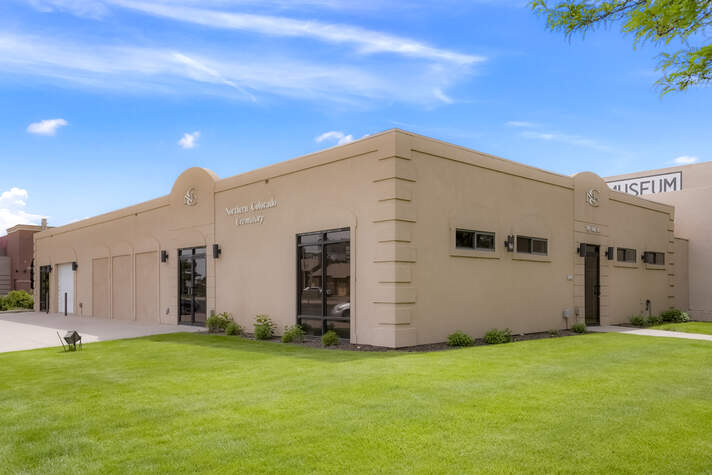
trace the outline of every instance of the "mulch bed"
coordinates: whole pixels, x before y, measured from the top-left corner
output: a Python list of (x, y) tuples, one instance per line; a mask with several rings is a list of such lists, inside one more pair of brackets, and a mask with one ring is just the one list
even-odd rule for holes
[[(309, 336), (305, 336), (303, 342), (293, 342), (288, 344), (293, 345), (297, 345), (316, 348), (352, 351), (377, 352), (395, 351), (404, 352), (428, 352), (460, 349), (457, 347), (451, 347), (445, 342), (420, 345), (395, 349), (392, 348), (361, 344), (353, 344), (345, 340), (340, 340), (337, 345), (326, 347), (322, 345), (320, 337)], [(558, 335), (553, 335), (548, 332), (540, 332), (527, 334), (513, 335), (513, 342), (563, 337), (581, 335), (571, 330), (560, 330)], [(475, 339), (473, 346), (483, 346), (487, 344), (482, 339)], [(246, 333), (240, 336), (247, 339), (256, 340), (253, 334)], [(277, 343), (281, 343), (279, 336), (271, 339), (262, 341), (269, 341)]]

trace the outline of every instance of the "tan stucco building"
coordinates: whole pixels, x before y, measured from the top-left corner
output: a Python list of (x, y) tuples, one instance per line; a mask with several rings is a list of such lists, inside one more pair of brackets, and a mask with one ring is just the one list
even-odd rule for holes
[(682, 299), (686, 295), (690, 298), (688, 304), (683, 300), (678, 304), (682, 308), (689, 308), (692, 319), (712, 321), (712, 238), (712, 161), (672, 167), (609, 177), (605, 179), (611, 188), (651, 200), (675, 206), (675, 235), (690, 241), (688, 256), (678, 256), (678, 260), (685, 259), (689, 261), (689, 281), (680, 282), (681, 286), (678, 290)]
[(267, 313), (282, 327), (300, 322), (313, 334), (331, 328), (354, 343), (399, 347), (443, 341), (457, 329), (479, 337), (491, 328), (511, 328), (516, 334), (564, 328), (578, 322), (609, 324), (627, 321), (631, 314), (660, 311), (679, 304), (678, 281), (686, 279), (686, 241), (673, 239), (674, 207), (611, 190), (600, 176), (587, 172), (567, 177), (399, 130), (390, 130), (355, 142), (224, 179), (205, 169), (191, 168), (180, 175), (167, 196), (36, 234), (35, 241), (37, 281), (46, 283), (36, 287), (37, 310), (62, 311), (66, 312), (102, 318), (201, 324), (210, 313), (227, 311), (250, 331), (255, 314)]

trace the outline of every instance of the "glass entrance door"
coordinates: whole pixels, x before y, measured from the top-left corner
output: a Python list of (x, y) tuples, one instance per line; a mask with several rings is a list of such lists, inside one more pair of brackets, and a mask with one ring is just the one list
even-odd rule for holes
[(39, 291), (40, 303), (39, 310), (45, 312), (49, 312), (49, 290), (50, 278), (51, 266), (40, 266), (40, 293)]
[(340, 229), (299, 235), (297, 239), (298, 271), (297, 321), (309, 334), (320, 335), (329, 330), (333, 330), (342, 338), (350, 338), (350, 229)]
[(178, 251), (179, 263), (179, 308), (178, 323), (183, 324), (204, 325), (206, 320), (206, 247), (192, 248), (181, 249)]
[(586, 244), (584, 279), (585, 309), (585, 321), (586, 325), (594, 326), (600, 324), (600, 246), (594, 245)]

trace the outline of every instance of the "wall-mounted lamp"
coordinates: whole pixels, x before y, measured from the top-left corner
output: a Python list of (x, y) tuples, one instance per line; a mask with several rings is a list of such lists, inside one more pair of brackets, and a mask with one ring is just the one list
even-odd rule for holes
[(606, 252), (605, 254), (608, 260), (613, 260), (614, 258), (614, 248), (612, 247), (608, 247)]
[(578, 248), (578, 253), (580, 257), (585, 257), (586, 255), (586, 244), (581, 242)]
[(504, 245), (507, 252), (513, 252), (514, 250), (514, 235), (508, 235), (506, 240), (504, 241)]
[(643, 252), (641, 259), (643, 263), (648, 263), (649, 257), (649, 252)]
[(222, 252), (222, 251), (218, 244), (213, 244), (212, 248), (213, 254), (213, 258), (217, 259), (219, 257)]
[(161, 250), (160, 258), (162, 263), (163, 263), (167, 262), (168, 258), (168, 252), (165, 250)]
[(72, 263), (72, 270), (75, 271), (78, 269), (78, 265), (76, 261), (75, 261), (73, 262)]

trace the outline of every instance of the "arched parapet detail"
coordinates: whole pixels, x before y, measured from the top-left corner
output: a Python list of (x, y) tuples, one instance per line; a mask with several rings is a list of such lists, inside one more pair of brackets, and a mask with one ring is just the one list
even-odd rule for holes
[(158, 239), (152, 235), (143, 235), (135, 239), (133, 243), (133, 248), (135, 253), (147, 252), (160, 250), (160, 243)]
[(212, 224), (214, 220), (214, 195), (216, 182), (219, 178), (215, 173), (207, 169), (199, 167), (193, 167), (183, 172), (176, 180), (171, 191), (169, 200), (173, 209), (174, 225), (179, 228), (208, 224)]
[(121, 240), (119, 241), (115, 241), (109, 244), (110, 248), (110, 253), (112, 256), (123, 255), (128, 255), (133, 254), (134, 250), (132, 243), (126, 240)]
[(50, 264), (53, 265), (71, 262), (76, 262), (78, 259), (78, 255), (75, 249), (71, 247), (62, 247), (52, 251), (50, 259)]
[(573, 175), (574, 185), (574, 215), (576, 220), (594, 224), (607, 224), (606, 219), (608, 215), (610, 189), (603, 179), (595, 173), (589, 172), (581, 172)]

